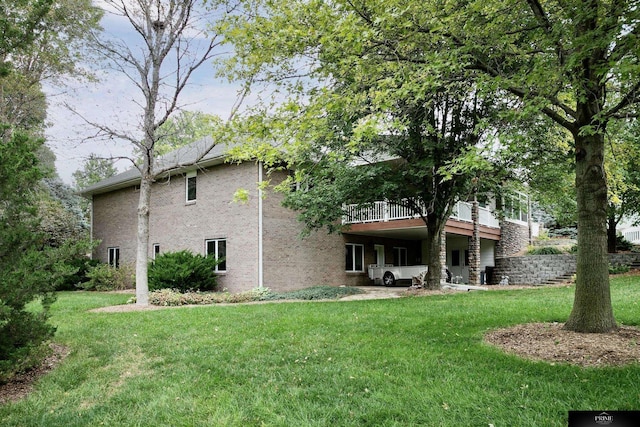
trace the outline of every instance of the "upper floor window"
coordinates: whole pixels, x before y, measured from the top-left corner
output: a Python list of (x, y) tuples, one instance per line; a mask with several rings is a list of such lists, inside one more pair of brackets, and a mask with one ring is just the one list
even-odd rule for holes
[(120, 252), (119, 247), (112, 247), (108, 248), (108, 264), (114, 268), (118, 268), (119, 266)]
[(209, 256), (215, 256), (216, 259), (220, 260), (215, 269), (216, 272), (226, 272), (226, 239), (211, 239), (205, 241), (206, 255)]
[(186, 203), (192, 203), (196, 201), (197, 177), (197, 171), (190, 172), (186, 174)]
[(346, 260), (346, 264), (345, 268), (346, 272), (364, 272), (364, 245), (361, 244), (347, 243), (345, 249)]

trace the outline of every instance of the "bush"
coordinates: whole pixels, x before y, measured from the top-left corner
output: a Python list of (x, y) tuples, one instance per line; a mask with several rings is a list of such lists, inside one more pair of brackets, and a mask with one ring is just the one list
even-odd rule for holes
[(344, 296), (353, 295), (363, 293), (363, 291), (357, 288), (351, 287), (318, 286), (317, 286), (311, 287), (299, 290), (282, 293), (274, 293), (263, 298), (263, 300), (293, 299), (300, 300), (311, 300), (334, 299), (338, 299)]
[(552, 238), (562, 238), (577, 239), (577, 227), (569, 227), (565, 228), (548, 229), (548, 236)]
[(620, 274), (627, 273), (630, 269), (629, 265), (622, 264), (611, 265), (611, 263), (609, 266), (609, 274)]
[(80, 283), (76, 286), (82, 289), (92, 291), (106, 291), (130, 289), (135, 287), (135, 275), (132, 265), (124, 265), (118, 268), (113, 267), (107, 264), (101, 263), (90, 269), (86, 274), (89, 279), (87, 282)]
[(631, 251), (633, 248), (633, 244), (627, 240), (622, 235), (618, 234), (616, 237), (616, 250), (623, 251)]
[(64, 278), (56, 287), (55, 291), (62, 291), (75, 290), (81, 287), (81, 284), (88, 282), (90, 279), (88, 275), (89, 271), (101, 263), (100, 262), (86, 257), (82, 257), (78, 258), (74, 258), (66, 263), (73, 268), (76, 272)]
[(251, 290), (239, 293), (215, 292), (183, 292), (173, 289), (162, 289), (153, 291), (149, 293), (149, 303), (153, 305), (165, 306), (198, 305), (221, 303), (240, 303), (256, 301), (282, 300), (286, 299), (305, 300), (336, 299), (345, 296), (363, 293), (361, 289), (351, 287), (315, 286), (305, 289), (282, 293), (274, 293), (268, 288), (255, 288)]
[(530, 255), (550, 255), (561, 254), (564, 252), (556, 247), (550, 246), (546, 246), (544, 247), (533, 247), (528, 249), (527, 254)]
[(148, 271), (149, 290), (152, 291), (162, 289), (172, 289), (183, 293), (190, 290), (201, 291), (210, 291), (215, 290), (217, 283), (217, 277), (215, 273), (215, 268), (220, 261), (213, 257), (194, 254), (188, 251), (179, 251), (177, 252), (168, 252), (157, 256), (155, 260), (150, 263)]

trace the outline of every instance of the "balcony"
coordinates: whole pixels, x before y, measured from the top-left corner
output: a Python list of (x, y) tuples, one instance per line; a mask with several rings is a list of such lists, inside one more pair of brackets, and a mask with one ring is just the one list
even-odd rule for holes
[[(411, 209), (398, 204), (384, 201), (378, 201), (369, 206), (361, 207), (354, 205), (345, 205), (345, 214), (342, 220), (342, 224), (355, 224), (379, 222), (386, 222), (396, 220), (419, 218), (419, 215), (414, 214)], [(472, 204), (465, 202), (457, 202), (450, 218), (455, 220), (467, 222), (472, 222), (471, 214)], [(479, 207), (479, 224), (485, 226), (495, 228), (499, 228), (499, 221), (488, 208)]]

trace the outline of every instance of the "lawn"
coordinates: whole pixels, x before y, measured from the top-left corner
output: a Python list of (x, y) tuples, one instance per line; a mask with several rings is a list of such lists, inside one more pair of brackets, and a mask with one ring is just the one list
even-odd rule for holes
[[(464, 293), (399, 299), (340, 302), (305, 302), (250, 305), (184, 307), (142, 312), (92, 313), (87, 309), (126, 302), (128, 295), (91, 293), (62, 293), (53, 308), (52, 322), (58, 326), (56, 341), (73, 349), (62, 365), (41, 380), (27, 399), (0, 407), (0, 424), (4, 426), (457, 426), (566, 426), (568, 410), (619, 410), (640, 409), (640, 364), (619, 368), (584, 368), (524, 360), (504, 353), (481, 342), (485, 331), (519, 323), (564, 321), (573, 301), (573, 288), (546, 288), (542, 289)], [(640, 276), (625, 276), (611, 281), (616, 320), (627, 325), (640, 325)]]

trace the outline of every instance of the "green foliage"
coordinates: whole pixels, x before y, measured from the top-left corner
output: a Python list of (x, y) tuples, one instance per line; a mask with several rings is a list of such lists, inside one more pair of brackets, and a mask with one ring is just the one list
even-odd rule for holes
[(96, 268), (99, 264), (98, 260), (91, 259), (85, 256), (81, 256), (70, 260), (66, 263), (76, 272), (64, 278), (55, 288), (56, 291), (62, 291), (75, 290), (79, 288), (84, 288), (83, 284), (84, 284), (90, 280), (89, 273), (92, 269)]
[(316, 286), (315, 286), (299, 290), (280, 293), (271, 293), (261, 297), (261, 300), (280, 300), (284, 299), (305, 300), (323, 300), (338, 299), (345, 296), (361, 294), (363, 291), (354, 287)]
[(168, 306), (193, 305), (203, 305), (219, 303), (242, 303), (256, 301), (297, 300), (333, 300), (341, 298), (345, 296), (363, 293), (360, 289), (352, 287), (316, 286), (294, 291), (279, 293), (271, 291), (269, 288), (255, 288), (251, 290), (237, 293), (217, 292), (180, 292), (179, 290), (167, 289), (160, 289), (149, 293), (149, 303), (153, 305)]
[(617, 264), (615, 265), (609, 264), (609, 274), (615, 275), (616, 274), (621, 274), (626, 273), (630, 271), (630, 267), (628, 265), (624, 264)]
[(567, 227), (565, 228), (559, 228), (549, 229), (548, 233), (550, 237), (559, 237), (573, 239), (577, 239), (577, 234), (578, 232), (576, 227)]
[(198, 254), (194, 254), (188, 251), (184, 250), (183, 251), (163, 253), (159, 255), (149, 264), (148, 275), (150, 291), (161, 289), (173, 289), (182, 292), (186, 292), (190, 290), (203, 291), (207, 291), (214, 290), (217, 285), (217, 277), (215, 272), (215, 268), (220, 261), (211, 256), (205, 256)]
[(89, 268), (86, 274), (88, 280), (75, 284), (78, 288), (91, 291), (109, 291), (130, 289), (134, 287), (135, 281), (135, 274), (134, 267), (128, 264), (122, 265), (118, 268), (116, 268), (104, 263), (99, 263), (93, 267)]
[(111, 177), (117, 174), (117, 170), (114, 165), (112, 159), (104, 159), (93, 153), (86, 159), (81, 169), (77, 170), (72, 174), (75, 182), (75, 186), (76, 190), (81, 190), (104, 179)]
[(623, 235), (619, 234), (617, 235), (616, 236), (616, 249), (622, 251), (631, 251), (633, 248), (633, 244), (626, 239), (625, 239)]
[(530, 255), (553, 255), (565, 253), (562, 250), (556, 247), (550, 246), (546, 246), (544, 247), (531, 247), (527, 250), (527, 254)]
[(175, 150), (183, 146), (208, 136), (212, 136), (222, 125), (222, 121), (219, 117), (197, 111), (189, 111), (183, 110), (163, 123), (158, 130), (159, 140), (154, 147), (158, 155), (163, 155)]

